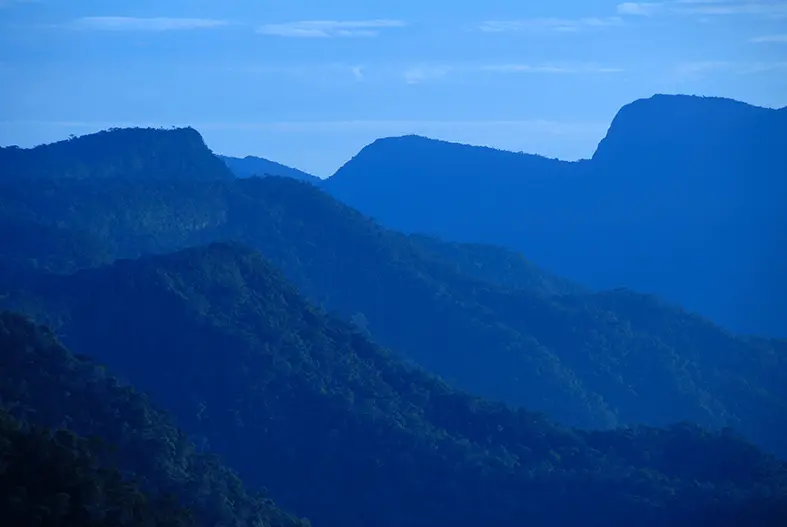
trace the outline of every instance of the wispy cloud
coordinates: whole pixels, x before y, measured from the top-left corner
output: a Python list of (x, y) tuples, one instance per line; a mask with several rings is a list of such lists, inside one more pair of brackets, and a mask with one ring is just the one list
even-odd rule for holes
[(705, 61), (697, 61), (678, 64), (675, 69), (678, 74), (685, 75), (703, 74), (704, 73), (723, 70), (730, 70), (734, 63), (728, 61), (709, 60)]
[(617, 14), (624, 16), (651, 16), (659, 14), (713, 16), (756, 16), (774, 18), (787, 17), (787, 2), (782, 0), (757, 2), (742, 0), (674, 0), (667, 2), (625, 2), (617, 5)]
[(538, 18), (515, 20), (493, 20), (485, 21), (480, 25), (480, 30), (486, 32), (536, 31), (573, 32), (590, 29), (597, 29), (621, 25), (624, 21), (619, 17), (606, 17), (602, 18), (594, 17), (571, 19), (551, 18)]
[(752, 38), (750, 42), (759, 43), (787, 43), (787, 33), (785, 34), (765, 35)]
[(589, 73), (618, 73), (624, 71), (620, 68), (600, 66), (595, 64), (582, 64), (572, 65), (550, 64), (541, 65), (521, 64), (493, 64), (483, 66), (481, 69), (485, 71), (501, 73), (543, 73), (566, 74)]
[(462, 68), (455, 65), (426, 65), (419, 65), (407, 67), (404, 71), (402, 75), (407, 84), (420, 84), (428, 81), (432, 81), (444, 78), (451, 73)]
[(691, 0), (683, 0), (676, 3), (675, 10), (680, 13), (686, 14), (709, 15), (749, 15), (781, 18), (787, 15), (787, 2), (781, 1), (766, 2), (736, 1), (715, 1), (715, 2)]
[(663, 4), (650, 2), (623, 2), (625, 3), (618, 4), (616, 10), (619, 15), (638, 16), (651, 16), (655, 14), (663, 8)]
[(345, 83), (349, 81), (373, 84), (407, 83), (413, 85), (440, 82), (458, 82), (473, 81), (481, 75), (526, 74), (610, 74), (625, 71), (620, 67), (589, 62), (574, 61), (570, 62), (540, 63), (474, 62), (443, 62), (323, 63), (293, 63), (225, 65), (217, 68), (217, 72), (247, 74), (282, 77), (286, 76), (308, 82), (332, 82)]
[(714, 61), (703, 61), (682, 63), (676, 66), (676, 73), (683, 76), (693, 76), (711, 73), (724, 73), (738, 75), (747, 75), (787, 70), (787, 61), (725, 61), (718, 60)]
[(622, 68), (603, 66), (593, 63), (550, 63), (536, 64), (514, 63), (456, 63), (452, 64), (420, 64), (408, 67), (403, 70), (402, 77), (409, 84), (418, 84), (445, 80), (451, 78), (476, 78), (480, 74), (588, 74), (611, 73), (623, 72)]
[(364, 72), (364, 68), (361, 66), (354, 66), (351, 68), (351, 72), (356, 81), (360, 81), (364, 80), (365, 76)]
[(172, 18), (162, 17), (146, 18), (111, 16), (92, 16), (77, 19), (69, 26), (74, 29), (104, 31), (166, 31), (185, 30), (208, 29), (221, 27), (229, 25), (228, 21), (215, 19), (193, 18)]
[(736, 73), (744, 75), (762, 73), (766, 73), (776, 71), (783, 71), (787, 70), (787, 61), (781, 61), (777, 62), (757, 62), (738, 64), (735, 70)]
[(406, 25), (404, 21), (387, 19), (373, 19), (369, 20), (347, 21), (324, 20), (300, 21), (276, 24), (267, 24), (257, 28), (257, 32), (261, 34), (284, 37), (305, 38), (350, 37), (377, 37), (381, 29), (402, 27)]

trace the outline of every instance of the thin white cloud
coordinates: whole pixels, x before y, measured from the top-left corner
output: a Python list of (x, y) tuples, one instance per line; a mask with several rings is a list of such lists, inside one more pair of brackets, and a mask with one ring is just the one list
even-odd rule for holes
[(365, 65), (360, 64), (337, 62), (277, 62), (273, 63), (257, 62), (231, 62), (229, 63), (218, 63), (214, 65), (215, 71), (225, 73), (257, 74), (264, 75), (287, 75), (299, 77), (310, 76), (314, 74), (322, 75), (329, 74), (344, 77), (348, 74), (356, 78), (360, 74), (366, 76)]
[(197, 18), (176, 18), (160, 17), (146, 18), (111, 16), (93, 16), (76, 19), (70, 26), (74, 29), (104, 31), (164, 31), (209, 29), (227, 26), (229, 22), (225, 20)]
[(364, 80), (365, 76), (364, 72), (364, 68), (361, 66), (354, 66), (351, 68), (351, 72), (356, 81), (360, 81)]
[(482, 22), (480, 30), (486, 32), (503, 32), (522, 31), (535, 32), (539, 31), (558, 32), (575, 32), (588, 29), (597, 29), (621, 25), (623, 22), (622, 18), (616, 16), (603, 18), (593, 17), (574, 19), (548, 18), (538, 18), (515, 20), (491, 20)]
[(693, 76), (711, 73), (724, 73), (738, 75), (747, 75), (787, 70), (787, 61), (753, 61), (749, 62), (743, 61), (702, 61), (683, 63), (678, 65), (675, 69), (677, 73), (683, 76)]
[(344, 82), (348, 80), (373, 84), (403, 82), (414, 85), (437, 82), (461, 82), (474, 79), (483, 74), (491, 75), (500, 74), (601, 74), (623, 72), (622, 68), (590, 62), (568, 62), (527, 64), (521, 63), (465, 62), (432, 63), (428, 62), (404, 63), (305, 63), (229, 65), (218, 68), (216, 72), (274, 76), (287, 76), (313, 82), (317, 79), (327, 82)]
[(752, 38), (750, 42), (759, 43), (787, 43), (787, 34), (776, 34), (774, 35), (765, 35)]
[(419, 65), (406, 68), (402, 76), (407, 84), (418, 84), (443, 78), (452, 72), (458, 69), (456, 65)]
[(729, 70), (734, 64), (733, 62), (708, 60), (709, 61), (698, 61), (682, 63), (676, 66), (676, 72), (683, 75), (687, 75), (700, 74), (714, 71), (725, 70)]
[(599, 66), (594, 64), (565, 65), (557, 64), (534, 65), (526, 64), (495, 64), (482, 66), (483, 71), (502, 73), (545, 73), (566, 74), (589, 73), (618, 73), (624, 71), (620, 68)]
[(534, 64), (512, 63), (489, 63), (485, 64), (461, 63), (459, 64), (420, 64), (406, 68), (402, 74), (405, 81), (409, 84), (417, 84), (445, 79), (454, 76), (468, 78), (473, 78), (482, 73), (497, 74), (580, 74), (613, 73), (622, 72), (623, 70), (615, 67), (601, 66), (594, 63), (554, 63)]
[(781, 61), (779, 62), (755, 62), (738, 64), (735, 73), (744, 75), (762, 73), (767, 73), (775, 71), (782, 71), (787, 70), (787, 61)]
[(381, 29), (402, 27), (406, 25), (404, 21), (387, 19), (373, 19), (371, 20), (345, 21), (327, 20), (300, 21), (276, 24), (267, 24), (257, 28), (257, 33), (274, 36), (300, 38), (354, 37), (377, 37)]
[(657, 13), (663, 8), (663, 4), (651, 2), (625, 2), (617, 5), (616, 10), (619, 15), (628, 16), (651, 16)]
[(779, 18), (787, 16), (787, 2), (782, 1), (770, 2), (733, 1), (723, 2), (719, 1), (713, 2), (686, 2), (685, 0), (675, 7), (676, 11), (683, 14), (704, 15), (745, 15), (762, 16), (774, 18)]
[(757, 2), (742, 0), (674, 0), (667, 2), (625, 2), (617, 5), (617, 14), (624, 16), (650, 16), (663, 13), (677, 15), (716, 16), (756, 16), (772, 18), (780, 18), (787, 17), (787, 3), (783, 0)]

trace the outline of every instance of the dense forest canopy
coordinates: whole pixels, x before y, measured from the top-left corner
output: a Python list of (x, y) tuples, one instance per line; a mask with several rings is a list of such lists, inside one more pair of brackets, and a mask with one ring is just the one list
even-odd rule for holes
[[(710, 434), (692, 425), (661, 430), (644, 428), (592, 433), (572, 431), (552, 424), (547, 418), (464, 394), (416, 368), (402, 365), (394, 356), (367, 340), (358, 330), (311, 307), (258, 252), (236, 245), (216, 244), (161, 256), (121, 261), (109, 267), (83, 271), (45, 283), (53, 309), (27, 307), (60, 320), (58, 328), (73, 347), (100, 359), (170, 409), (188, 432), (206, 438), (250, 486), (267, 486), (275, 500), (320, 525), (516, 525), (526, 515), (533, 525), (572, 524), (595, 525), (624, 524), (635, 520), (642, 525), (691, 525), (695, 518), (745, 510), (753, 500), (768, 500), (784, 491), (786, 467), (729, 432)], [(572, 503), (570, 510), (558, 503)]]
[[(134, 178), (38, 180), (34, 185), (14, 177), (0, 183), (0, 206), (6, 215), (37, 229), (59, 229), (45, 238), (97, 244), (94, 261), (159, 253), (217, 241), (242, 242), (261, 251), (308, 299), (344, 318), (361, 322), (373, 339), (465, 390), (497, 400), (537, 409), (568, 425), (600, 428), (629, 424), (665, 425), (685, 419), (716, 428), (731, 425), (767, 449), (786, 455), (787, 397), (781, 379), (787, 377), (787, 361), (780, 341), (737, 337), (699, 317), (649, 297), (626, 290), (593, 293), (538, 268), (518, 254), (491, 246), (451, 244), (426, 236), (407, 236), (385, 229), (311, 185), (276, 176), (225, 181), (205, 173), (194, 180), (141, 181)], [(53, 242), (42, 242), (40, 247), (14, 244), (0, 250), (0, 275), (24, 276), (25, 261), (54, 272), (70, 271), (81, 265), (78, 249), (53, 252)], [(56, 259), (63, 254), (60, 270)]]
[[(51, 331), (18, 314), (3, 311), (0, 315), (0, 400), (4, 438), (2, 459), (11, 465), (0, 471), (3, 488), (10, 491), (0, 500), (4, 521), (17, 516), (21, 521), (12, 525), (34, 525), (33, 517), (49, 518), (47, 525), (185, 525), (241, 527), (308, 527), (307, 523), (281, 512), (266, 496), (246, 491), (237, 476), (214, 455), (205, 452), (206, 441), (200, 446), (195, 445), (167, 414), (154, 406), (147, 396), (122, 383), (103, 366), (85, 355), (74, 355), (60, 344)], [(36, 449), (23, 447), (32, 442), (42, 445)], [(62, 468), (62, 472), (53, 470), (54, 459)], [(46, 470), (31, 470), (48, 463)], [(60, 480), (53, 480), (53, 474), (60, 474)], [(149, 518), (159, 518), (155, 524)]]
[[(628, 289), (592, 290), (541, 268), (519, 253), (496, 245), (447, 242), (434, 236), (391, 231), (296, 175), (233, 178), (234, 161), (269, 162), (215, 157), (195, 129), (117, 129), (31, 149), (3, 148), (0, 157), (0, 308), (12, 310), (0, 314), (0, 481), (6, 490), (0, 508), (18, 520), (87, 524), (291, 527), (313, 525), (434, 527), (548, 525), (727, 525), (778, 526), (787, 515), (787, 466), (776, 455), (787, 457), (787, 340), (738, 336), (673, 304)], [(445, 153), (418, 168), (436, 175), (445, 169), (490, 171), (504, 179), (516, 180), (505, 164), (523, 162), (520, 155), (492, 150), (475, 151), (449, 144)], [(592, 163), (613, 163), (614, 141), (607, 141), (594, 161), (569, 164), (538, 157), (525, 158), (537, 186), (548, 194), (552, 178), (586, 180)], [(403, 144), (432, 154), (434, 141), (411, 137), (372, 145), (393, 156)], [(54, 486), (20, 467), (49, 460), (62, 468)], [(623, 109), (614, 128), (638, 121), (642, 109)], [(726, 115), (760, 120), (744, 106), (730, 105)], [(436, 193), (455, 192), (438, 179), (421, 180)], [(488, 195), (476, 195), (483, 206), (498, 206)], [(648, 141), (631, 137), (631, 149)]]
[(89, 442), (64, 429), (53, 433), (35, 426), (24, 426), (0, 408), (0, 459), (2, 466), (0, 473), (0, 512), (6, 525), (58, 525), (66, 527), (105, 527), (138, 526), (182, 527), (194, 525), (191, 515), (174, 503), (163, 500), (152, 501), (132, 484), (125, 481), (117, 470), (102, 468), (94, 456)]

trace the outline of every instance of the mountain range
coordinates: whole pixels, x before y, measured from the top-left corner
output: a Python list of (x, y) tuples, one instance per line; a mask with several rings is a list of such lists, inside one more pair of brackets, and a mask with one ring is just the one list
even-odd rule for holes
[[(786, 454), (787, 414), (785, 340), (737, 337), (690, 313), (628, 290), (593, 293), (536, 267), (518, 254), (491, 246), (444, 243), (437, 239), (387, 230), (312, 185), (279, 177), (230, 179), (208, 161), (213, 155), (206, 146), (192, 151), (193, 129), (167, 131), (169, 145), (182, 141), (184, 150), (174, 149), (171, 154), (187, 167), (207, 167), (203, 172), (173, 172), (168, 180), (138, 178), (135, 171), (109, 180), (101, 176), (108, 171), (100, 158), (93, 167), (98, 177), (37, 179), (32, 185), (23, 170), (0, 181), (0, 217), (11, 218), (9, 231), (34, 234), (36, 238), (16, 237), (0, 251), (0, 273), (9, 285), (43, 283), (32, 270), (64, 273), (125, 258), (164, 253), (214, 242), (240, 242), (261, 251), (310, 301), (364, 328), (372, 339), (464, 390), (495, 400), (536, 409), (567, 425), (604, 429), (624, 424), (662, 425), (687, 420), (715, 428), (731, 425), (768, 450)], [(160, 155), (134, 159), (142, 149), (131, 138), (144, 144), (162, 131), (138, 129), (119, 133), (116, 165), (157, 169), (170, 163)], [(70, 141), (71, 146), (95, 139), (89, 136)], [(60, 165), (69, 168), (67, 157)]]
[(723, 98), (658, 95), (628, 104), (620, 110), (591, 159), (572, 162), (410, 136), (380, 139), (370, 144), (323, 183), (326, 191), (392, 229), (435, 235), (452, 241), (493, 243), (517, 250), (539, 265), (593, 289), (624, 287), (657, 295), (739, 333), (787, 337), (787, 244), (784, 237), (787, 221), (787, 108), (774, 111)]
[[(32, 149), (0, 148), (0, 308), (9, 310), (0, 316), (0, 412), (3, 455), (10, 460), (29, 437), (37, 445), (31, 459), (57, 455), (64, 477), (48, 487), (34, 477), (0, 506), (24, 523), (60, 518), (61, 523), (265, 526), (327, 525), (435, 526), (492, 525), (777, 525), (787, 514), (787, 468), (777, 456), (787, 458), (787, 340), (737, 335), (670, 302), (626, 288), (603, 290), (566, 278), (499, 244), (446, 241), (435, 235), (392, 231), (338, 200), (329, 184), (267, 171), (263, 177), (233, 177), (231, 160), (215, 157), (196, 130), (186, 129), (115, 129)], [(435, 141), (411, 137), (377, 142), (386, 148), (399, 140), (423, 146), (424, 186), (437, 188), (447, 165), (459, 170), (485, 167), (502, 179), (501, 160), (531, 163), (548, 193), (552, 177), (587, 182), (604, 158), (571, 163), (439, 142), (453, 152), (429, 163)], [(757, 144), (734, 155), (768, 154), (773, 146)], [(748, 107), (736, 102), (725, 116), (749, 115)], [(780, 212), (762, 197), (762, 217)], [(627, 135), (631, 148), (646, 141)], [(5, 474), (0, 485), (15, 485)]]
[[(50, 323), (78, 349), (128, 379), (171, 412), (179, 425), (237, 469), (247, 486), (266, 487), (280, 505), (308, 516), (317, 525), (379, 526), (520, 525), (523, 517), (532, 525), (689, 525), (753, 519), (759, 513), (767, 526), (787, 503), (773, 500), (787, 486), (787, 466), (747, 444), (729, 430), (711, 435), (690, 424), (661, 429), (638, 427), (606, 432), (579, 432), (555, 426), (544, 417), (458, 392), (417, 368), (404, 365), (349, 324), (337, 320), (310, 306), (259, 253), (236, 244), (214, 244), (164, 255), (124, 261), (70, 275), (41, 277), (37, 289), (25, 288), (25, 310)], [(35, 403), (27, 418), (35, 423), (60, 423), (86, 433), (100, 429), (106, 439), (115, 441), (126, 465), (138, 478), (155, 475), (139, 484), (155, 496), (166, 490), (197, 512), (204, 525), (215, 525), (203, 508), (215, 505), (198, 501), (181, 482), (180, 467), (196, 467), (182, 459), (194, 450), (182, 439), (157, 439), (157, 433), (178, 434), (144, 402), (112, 381), (106, 386), (96, 367), (68, 354), (51, 336), (8, 314), (12, 346), (4, 347), (4, 397), (18, 413)], [(222, 511), (232, 522), (242, 511), (233, 497)], [(282, 523), (287, 518), (275, 509), (266, 514)]]

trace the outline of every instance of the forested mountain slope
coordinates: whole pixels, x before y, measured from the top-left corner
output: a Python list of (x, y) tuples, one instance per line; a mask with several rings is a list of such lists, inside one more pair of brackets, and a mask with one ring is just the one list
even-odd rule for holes
[(184, 178), (192, 180), (233, 179), (233, 173), (207, 148), (200, 134), (192, 128), (161, 129), (143, 128), (116, 128), (27, 149), (16, 147), (0, 147), (0, 179), (37, 179), (41, 178), (92, 179), (112, 179), (120, 177), (138, 180), (166, 180), (174, 178)]
[(450, 240), (499, 244), (524, 252), (532, 261), (556, 273), (596, 289), (624, 287), (661, 296), (737, 332), (787, 337), (787, 246), (783, 241), (787, 220), (787, 112), (756, 107), (728, 99), (661, 95), (633, 102), (620, 110), (591, 160), (568, 162), (411, 136), (381, 139), (367, 146), (322, 185), (336, 197), (394, 229), (435, 235)]
[[(0, 422), (4, 441), (0, 441), (0, 505), (4, 525), (38, 525), (36, 518), (49, 520), (40, 525), (172, 526), (193, 525), (204, 527), (305, 527), (309, 524), (281, 512), (267, 497), (247, 492), (236, 476), (215, 458), (193, 444), (168, 415), (153, 406), (146, 395), (120, 383), (105, 368), (83, 355), (74, 355), (64, 348), (50, 331), (17, 314), (2, 311), (0, 315)], [(102, 356), (125, 352), (120, 349), (93, 354)], [(65, 429), (50, 435), (43, 429)]]
[(66, 527), (107, 527), (140, 526), (182, 527), (194, 525), (189, 513), (173, 504), (162, 502), (152, 502), (132, 484), (127, 483), (116, 470), (101, 468), (91, 451), (90, 443), (63, 429), (53, 433), (39, 427), (23, 425), (0, 408), (0, 493), (0, 511), (5, 525), (56, 525)]
[(782, 462), (765, 455), (730, 432), (709, 433), (687, 424), (664, 429), (636, 428), (605, 432), (575, 432), (556, 426), (541, 416), (464, 394), (417, 369), (406, 367), (355, 329), (309, 305), (258, 252), (235, 244), (215, 244), (166, 255), (119, 261), (112, 265), (68, 275), (43, 277), (11, 299), (43, 320), (50, 320), (71, 346), (106, 363), (173, 412), (186, 431), (206, 437), (250, 486), (267, 485), (276, 501), (321, 525), (431, 526), (520, 525), (525, 518), (529, 525), (722, 525), (724, 521), (751, 521), (755, 512), (771, 514), (759, 524), (774, 526), (784, 508), (787, 470)]
[(236, 177), (254, 177), (252, 176), (264, 177), (269, 175), (287, 177), (315, 184), (319, 184), (321, 179), (315, 176), (294, 168), (263, 158), (249, 155), (243, 158), (219, 155), (218, 157), (223, 161)]
[[(39, 180), (36, 184), (10, 179), (0, 183), (0, 204), (6, 215), (99, 241), (111, 257), (132, 257), (216, 241), (239, 241), (260, 250), (308, 298), (358, 325), (379, 342), (472, 393), (542, 411), (563, 423), (593, 427), (641, 423), (661, 425), (688, 419), (712, 427), (732, 426), (771, 451), (787, 454), (783, 439), (787, 425), (786, 360), (783, 342), (738, 337), (680, 309), (628, 291), (588, 294), (570, 283), (539, 270), (518, 255), (494, 247), (451, 244), (420, 236), (406, 236), (384, 229), (310, 185), (282, 178), (200, 181), (145, 181), (119, 177), (112, 180)], [(16, 250), (15, 262), (37, 259), (36, 246), (0, 246), (0, 250)], [(73, 257), (66, 256), (63, 269), (73, 269)]]

